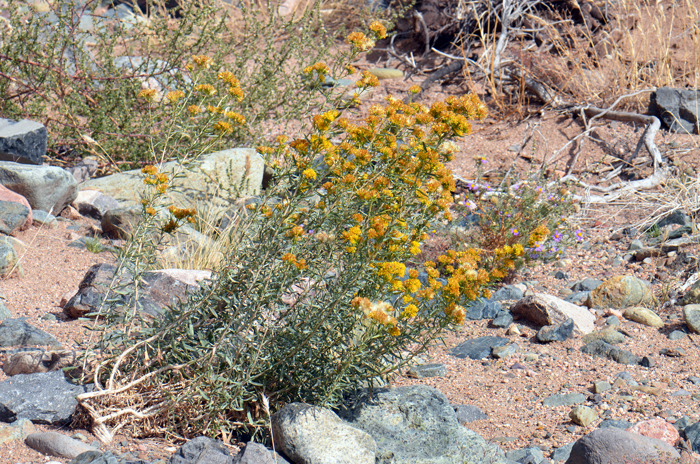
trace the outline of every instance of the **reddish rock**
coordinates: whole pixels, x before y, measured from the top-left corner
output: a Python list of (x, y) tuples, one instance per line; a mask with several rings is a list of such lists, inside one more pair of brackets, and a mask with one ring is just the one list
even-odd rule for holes
[(626, 431), (639, 434), (640, 435), (661, 440), (673, 446), (675, 446), (680, 440), (679, 433), (675, 427), (662, 418), (658, 417), (657, 418), (640, 422), (626, 430)]
[(25, 230), (31, 225), (33, 220), (32, 213), (32, 209), (29, 203), (25, 197), (15, 192), (8, 189), (2, 185), (0, 185), (0, 201), (7, 201), (16, 202), (21, 204), (25, 206), (29, 209), (29, 214), (26, 221), (20, 228), (20, 230)]

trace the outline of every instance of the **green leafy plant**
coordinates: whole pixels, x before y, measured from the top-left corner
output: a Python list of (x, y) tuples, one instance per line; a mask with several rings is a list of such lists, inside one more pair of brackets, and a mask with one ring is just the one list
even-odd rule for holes
[(85, 237), (85, 247), (89, 252), (97, 254), (105, 250), (105, 248), (101, 242), (100, 237)]

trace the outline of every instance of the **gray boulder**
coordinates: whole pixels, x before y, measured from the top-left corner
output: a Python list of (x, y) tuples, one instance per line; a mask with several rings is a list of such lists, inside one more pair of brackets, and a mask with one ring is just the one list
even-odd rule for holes
[(0, 421), (13, 422), (18, 419), (28, 419), (35, 423), (58, 425), (68, 424), (77, 405), (76, 396), (86, 392), (86, 388), (69, 383), (60, 371), (31, 374), (26, 375), (22, 374), (10, 378), (0, 383)]
[(60, 347), (60, 343), (51, 335), (39, 329), (34, 327), (25, 321), (23, 317), (16, 319), (5, 319), (0, 324), (0, 347), (14, 347), (37, 346), (51, 346)]
[(654, 298), (648, 283), (640, 279), (630, 275), (618, 275), (610, 278), (590, 292), (589, 297), (586, 303), (588, 307), (603, 309), (612, 308), (623, 309), (634, 306), (646, 306), (652, 304)]
[(17, 231), (25, 224), (31, 213), (31, 210), (24, 205), (13, 201), (6, 201), (0, 200), (0, 233), (8, 235), (14, 234)]
[[(165, 195), (165, 200), (179, 207), (196, 208), (206, 205), (211, 215), (220, 215), (229, 208), (233, 199), (260, 194), (264, 169), (264, 159), (253, 149), (230, 149), (201, 156), (194, 166), (172, 181), (171, 187)], [(142, 194), (145, 190), (144, 175), (140, 170), (132, 170), (96, 179), (91, 179), (81, 185), (81, 189), (97, 190), (117, 200), (125, 206), (140, 206)], [(168, 162), (159, 171), (170, 175), (181, 171), (177, 162)]]
[(0, 184), (13, 191), (25, 197), (33, 209), (45, 211), (54, 214), (59, 213), (77, 197), (77, 184), (73, 176), (62, 168), (51, 166), (31, 166), (10, 162), (0, 162)]
[(395, 388), (391, 390), (383, 389), (362, 392), (354, 401), (347, 401), (338, 414), (351, 425), (365, 431), (372, 436), (377, 444), (376, 464), (451, 464), (456, 462), (485, 463), (506, 463), (503, 451), (499, 448), (486, 442), (481, 436), (459, 424), (453, 408), (443, 394), (434, 388), (422, 385)]
[(468, 320), (473, 320), (492, 319), (496, 317), (498, 313), (502, 311), (502, 307), (499, 302), (481, 299), (478, 299), (465, 306), (466, 313), (465, 318)]
[(271, 419), (272, 431), (275, 448), (297, 463), (320, 464), (326, 463), (349, 464), (375, 464), (376, 443), (369, 434), (343, 421), (334, 413), (327, 409), (300, 403), (290, 403), (281, 408)]
[(16, 121), (0, 118), (0, 160), (36, 164), (42, 164), (44, 156), (46, 155), (48, 134), (44, 125), (34, 121), (26, 120)]
[[(103, 311), (121, 311), (132, 306), (133, 278), (129, 275), (123, 275), (115, 279), (115, 268), (112, 264), (102, 263), (91, 266), (79, 286), (79, 290), (66, 304), (63, 309), (64, 314), (72, 318), (77, 318)], [(200, 286), (191, 284), (192, 279), (201, 279), (202, 271), (194, 271), (195, 277), (189, 276), (182, 270), (178, 273), (170, 273), (166, 271), (150, 271), (145, 273), (139, 292), (139, 297), (138, 301), (139, 309), (143, 314), (152, 317), (159, 317), (165, 308), (187, 298), (187, 294), (197, 289)]]
[(696, 333), (700, 333), (700, 304), (689, 304), (683, 307), (683, 314), (684, 320), (686, 324), (692, 331)]
[(700, 422), (695, 423), (684, 428), (684, 433), (688, 441), (690, 442), (692, 450), (697, 453), (700, 453)]
[(233, 458), (223, 442), (202, 436), (194, 438), (183, 445), (169, 459), (168, 464), (233, 464)]
[(679, 454), (674, 447), (661, 440), (640, 435), (612, 427), (599, 428), (579, 439), (572, 448), (566, 464), (617, 464), (625, 462), (647, 462), (652, 459), (659, 459), (664, 453), (673, 458), (680, 458)]
[(700, 123), (700, 91), (689, 89), (678, 89), (662, 87), (651, 94), (650, 101), (650, 112), (659, 118), (669, 130), (676, 132), (696, 134), (700, 133), (698, 128)]
[(44, 455), (55, 456), (69, 459), (73, 459), (87, 451), (97, 451), (96, 449), (80, 441), (56, 432), (37, 432), (26, 437), (25, 442), (27, 446)]

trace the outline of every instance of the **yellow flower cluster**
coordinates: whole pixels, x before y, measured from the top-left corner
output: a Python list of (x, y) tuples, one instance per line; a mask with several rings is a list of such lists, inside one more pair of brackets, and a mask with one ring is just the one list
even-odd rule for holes
[(208, 96), (212, 96), (216, 95), (217, 91), (215, 87), (213, 85), (209, 84), (199, 84), (195, 86), (194, 90)]
[(283, 261), (296, 267), (297, 269), (302, 270), (309, 268), (305, 259), (298, 259), (293, 253), (287, 253), (282, 256)]
[(387, 29), (386, 28), (383, 24), (378, 21), (373, 21), (369, 26), (369, 30), (372, 31), (376, 39), (382, 39), (386, 38), (387, 33)]
[(239, 80), (229, 71), (222, 71), (218, 73), (217, 78), (229, 86), (227, 92), (232, 96), (239, 102), (243, 101), (244, 95)]
[(177, 90), (169, 92), (166, 95), (166, 99), (172, 104), (176, 103), (180, 100), (185, 97), (185, 93), (181, 90)]
[(145, 175), (144, 179), (144, 183), (147, 185), (155, 186), (157, 191), (162, 194), (167, 190), (167, 184), (169, 180), (168, 174), (163, 173), (159, 173), (157, 168), (152, 165), (147, 165), (140, 170)]
[(330, 75), (330, 68), (326, 64), (322, 62), (318, 62), (311, 66), (306, 67), (301, 73), (314, 82), (319, 85), (324, 84), (326, 76)]
[(364, 33), (360, 32), (353, 32), (348, 35), (346, 39), (346, 43), (350, 44), (353, 48), (353, 52), (364, 52), (369, 50), (375, 46), (375, 41), (367, 37)]
[(535, 247), (544, 242), (547, 238), (550, 232), (546, 225), (540, 225), (533, 230), (530, 234), (528, 241), (528, 247)]
[(193, 69), (193, 65), (200, 69), (209, 69), (213, 63), (213, 59), (208, 56), (204, 55), (195, 55), (191, 57), (192, 63), (189, 67), (190, 71)]
[(391, 335), (396, 336), (400, 335), (400, 329), (397, 327), (398, 321), (395, 317), (390, 314), (396, 310), (389, 303), (382, 301), (383, 302), (372, 303), (368, 298), (360, 297), (355, 297), (352, 301), (352, 306), (362, 310), (365, 316), (369, 319), (388, 328), (388, 331)]

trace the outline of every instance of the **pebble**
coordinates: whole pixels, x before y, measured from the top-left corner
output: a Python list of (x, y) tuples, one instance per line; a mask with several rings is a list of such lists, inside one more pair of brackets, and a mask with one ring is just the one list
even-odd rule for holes
[(431, 363), (433, 364), (428, 364), (413, 366), (408, 369), (406, 373), (407, 377), (418, 379), (433, 377), (443, 377), (447, 375), (447, 371), (444, 364), (436, 363)]
[(574, 423), (586, 427), (599, 418), (594, 409), (585, 406), (576, 406), (570, 413), (570, 417)]
[(594, 383), (594, 391), (595, 393), (599, 393), (610, 390), (612, 387), (610, 383), (606, 381), (598, 381)]
[(565, 406), (579, 404), (585, 402), (586, 396), (580, 393), (571, 393), (567, 394), (558, 394), (552, 395), (548, 397), (543, 400), (543, 405), (548, 407)]
[(668, 335), (668, 339), (672, 341), (676, 341), (682, 339), (686, 337), (686, 333), (683, 332), (678, 330), (674, 330)]
[(628, 249), (628, 251), (634, 251), (639, 250), (644, 248), (644, 243), (640, 240), (634, 240), (630, 242)]
[(620, 321), (617, 317), (613, 315), (606, 318), (606, 324), (610, 326), (618, 326), (620, 325)]
[(493, 347), (492, 351), (492, 355), (496, 358), (501, 359), (506, 358), (514, 354), (519, 350), (519, 345), (512, 343), (504, 346)]

